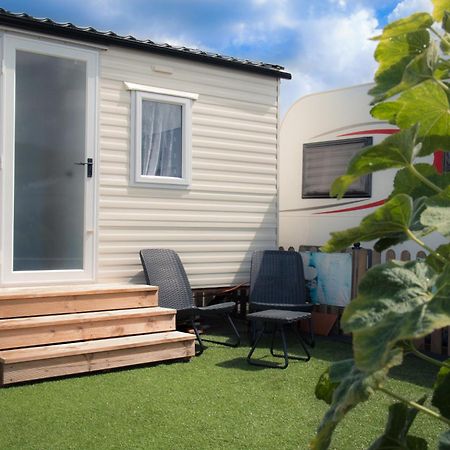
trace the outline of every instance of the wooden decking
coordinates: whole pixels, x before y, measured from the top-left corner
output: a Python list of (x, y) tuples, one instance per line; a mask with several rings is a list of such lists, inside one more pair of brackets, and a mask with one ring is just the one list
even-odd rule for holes
[(157, 307), (157, 288), (145, 285), (93, 285), (67, 288), (40, 288), (6, 289), (0, 290), (0, 385), (111, 368), (181, 358), (188, 358), (194, 356), (194, 336), (175, 331), (175, 310)]

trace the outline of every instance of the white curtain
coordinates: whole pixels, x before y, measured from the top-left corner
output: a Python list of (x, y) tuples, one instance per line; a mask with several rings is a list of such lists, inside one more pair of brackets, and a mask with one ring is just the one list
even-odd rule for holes
[(142, 107), (142, 161), (141, 174), (155, 176), (182, 177), (182, 107), (183, 106), (146, 100), (143, 100)]

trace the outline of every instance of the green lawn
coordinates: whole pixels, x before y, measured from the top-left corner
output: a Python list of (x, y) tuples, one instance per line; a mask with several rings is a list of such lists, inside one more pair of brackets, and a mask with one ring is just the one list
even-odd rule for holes
[[(331, 361), (350, 357), (350, 345), (321, 339), (313, 351), (313, 359), (308, 363), (293, 361), (286, 370), (263, 369), (247, 365), (245, 359), (247, 347), (232, 349), (211, 344), (204, 354), (188, 363), (171, 363), (24, 385), (0, 390), (0, 449), (38, 449), (42, 450), (65, 449), (262, 449), (306, 449), (326, 408), (325, 403), (315, 400), (314, 385), (319, 375)], [(352, 411), (335, 435), (333, 448), (340, 450), (364, 449), (383, 430), (388, 400), (383, 394), (376, 394), (376, 398)], [(418, 398), (433, 381), (435, 373), (434, 369), (415, 359), (409, 359), (405, 368), (395, 371), (390, 388), (412, 399)], [(413, 427), (415, 434), (431, 439), (430, 449), (436, 448), (436, 435), (443, 431), (442, 427), (421, 414)]]

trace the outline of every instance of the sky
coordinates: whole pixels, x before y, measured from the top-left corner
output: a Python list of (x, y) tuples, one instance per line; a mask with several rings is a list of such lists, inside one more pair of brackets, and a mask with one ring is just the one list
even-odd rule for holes
[(111, 30), (117, 33), (162, 42), (207, 50), (231, 56), (282, 65), (293, 76), (293, 80), (282, 80), (280, 96), (281, 112), (282, 116), (297, 99), (310, 93), (339, 88), (372, 81), (376, 68), (376, 63), (373, 58), (375, 43), (368, 38), (378, 34), (386, 23), (418, 11), (431, 11), (431, 0), (83, 0), (0, 0), (0, 7), (13, 12), (24, 12), (37, 17), (48, 17), (59, 22), (70, 22), (80, 26), (92, 26), (102, 31)]

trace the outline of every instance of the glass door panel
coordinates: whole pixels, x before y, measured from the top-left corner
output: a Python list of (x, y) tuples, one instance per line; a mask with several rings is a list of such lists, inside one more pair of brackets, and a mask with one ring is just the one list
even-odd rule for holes
[(16, 50), (15, 83), (14, 173), (13, 250), (13, 272), (82, 269), (83, 263), (86, 166), (75, 164), (86, 161), (87, 66), (85, 61)]

